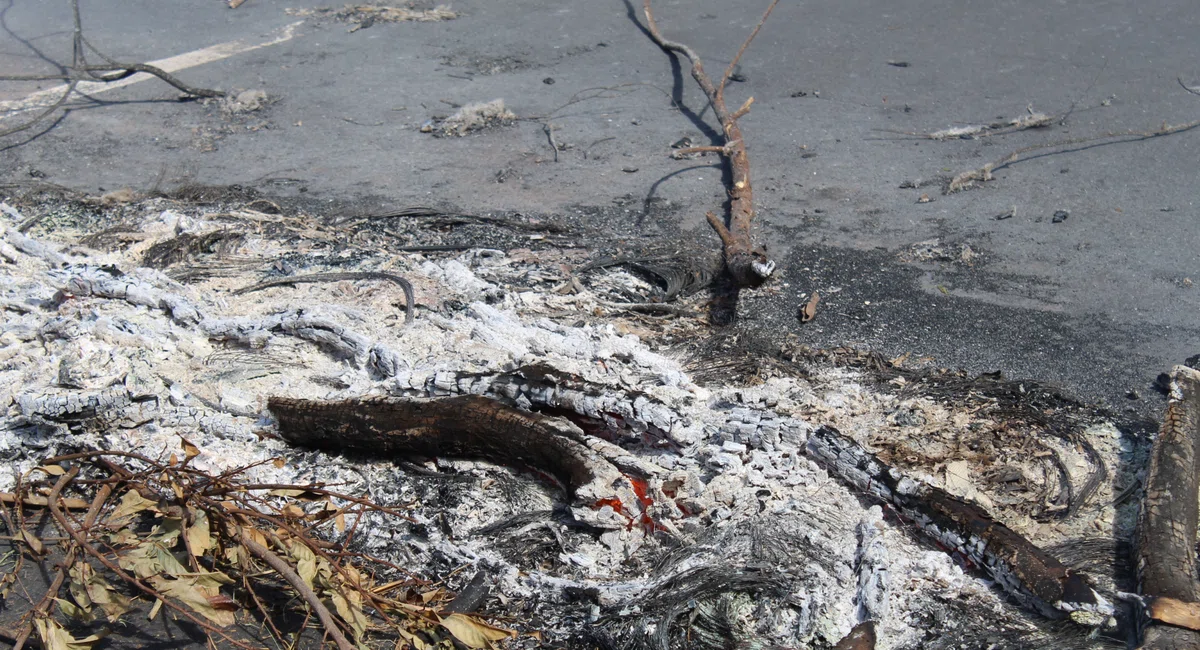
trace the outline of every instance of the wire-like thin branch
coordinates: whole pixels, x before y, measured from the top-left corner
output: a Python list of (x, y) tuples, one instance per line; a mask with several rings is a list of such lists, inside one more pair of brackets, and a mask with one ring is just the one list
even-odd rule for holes
[(773, 0), (766, 10), (753, 30), (743, 43), (725, 71), (720, 82), (717, 87), (717, 95), (723, 99), (724, 90), (728, 82), (735, 70), (740, 59), (750, 44), (755, 38), (763, 25), (780, 0)]
[[(0, 138), (30, 129), (60, 108), (78, 89), (78, 83), (88, 77), (99, 83), (109, 83), (123, 79), (140, 72), (155, 76), (183, 92), (198, 97), (224, 97), (223, 91), (190, 86), (158, 67), (143, 63), (124, 63), (115, 61), (102, 53), (89, 42), (83, 34), (78, 0), (70, 0), (73, 24), (72, 51), (72, 63), (67, 69), (70, 74), (50, 75), (17, 75), (0, 77), (0, 80), (33, 81), (48, 80), (68, 80), (67, 85), (62, 95), (52, 104), (33, 118), (17, 126), (0, 131)], [(92, 65), (87, 63), (85, 48), (90, 49), (104, 60), (106, 64)], [(95, 74), (106, 71), (113, 72), (107, 75)]]
[(355, 646), (348, 640), (337, 625), (337, 621), (321, 601), (319, 597), (292, 568), (289, 564), (269, 549), (255, 541), (244, 529), (239, 529), (239, 540), (250, 552), (269, 566), (275, 571), (297, 591), (305, 601), (316, 613), (326, 631), (334, 640), (340, 650), (355, 650)]
[(62, 106), (70, 95), (74, 92), (78, 82), (76, 79), (72, 79), (68, 84), (64, 93), (50, 106), (30, 120), (17, 126), (2, 130), (0, 130), (0, 138), (20, 132), (31, 128)]
[(412, 284), (407, 279), (394, 274), (382, 272), (334, 272), (330, 273), (320, 273), (271, 279), (260, 283), (235, 290), (233, 295), (241, 295), (271, 287), (293, 284), (362, 280), (386, 280), (398, 285), (404, 291), (406, 302), (406, 324), (411, 323), (414, 317), (415, 302)]
[(199, 97), (221, 97), (226, 94), (221, 91), (190, 86), (158, 67), (143, 63), (115, 63), (102, 65), (87, 65), (80, 68), (82, 71), (97, 72), (108, 70), (118, 70), (112, 74), (97, 77), (98, 81), (105, 82), (111, 82), (121, 80), (139, 72), (153, 75), (183, 92), (187, 94)]

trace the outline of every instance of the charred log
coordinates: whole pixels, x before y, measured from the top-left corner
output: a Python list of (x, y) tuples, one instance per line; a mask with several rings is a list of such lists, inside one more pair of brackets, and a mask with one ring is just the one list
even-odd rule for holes
[(1084, 575), (1073, 570), (1008, 527), (994, 520), (981, 508), (937, 488), (914, 480), (883, 463), (855, 442), (828, 426), (819, 429), (808, 438), (807, 449), (832, 474), (871, 497), (881, 499), (897, 510), (901, 517), (911, 522), (937, 545), (951, 553), (967, 566), (982, 571), (1024, 606), (1050, 618), (1070, 617), (1074, 621), (1089, 625), (1105, 625), (1114, 612), (1112, 604), (1093, 589)]
[(641, 518), (640, 503), (630, 479), (585, 443), (583, 431), (566, 420), (522, 411), (482, 396), (472, 395), (434, 399), (370, 398), (328, 402), (277, 397), (270, 398), (268, 408), (278, 420), (280, 436), (290, 443), (328, 450), (345, 450), (391, 455), (449, 456), (479, 459), (549, 473), (563, 483), (574, 498), (574, 517), (600, 528), (622, 528)]
[[(1195, 607), (1200, 598), (1200, 588), (1196, 574), (1196, 548), (1198, 517), (1198, 489), (1200, 485), (1200, 372), (1183, 366), (1173, 369), (1170, 399), (1159, 434), (1153, 446), (1146, 480), (1137, 553), (1141, 593), (1153, 598), (1146, 612), (1150, 621), (1144, 633), (1144, 648), (1168, 650), (1200, 647), (1200, 632), (1186, 627), (1174, 613)], [(1167, 606), (1173, 603), (1180, 607)]]

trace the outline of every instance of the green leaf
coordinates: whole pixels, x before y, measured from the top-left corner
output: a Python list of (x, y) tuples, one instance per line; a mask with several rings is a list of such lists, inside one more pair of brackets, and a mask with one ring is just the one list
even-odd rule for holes
[(457, 640), (473, 649), (484, 649), (492, 647), (492, 642), (516, 636), (517, 632), (493, 626), (482, 621), (462, 614), (454, 613), (442, 619), (441, 623)]

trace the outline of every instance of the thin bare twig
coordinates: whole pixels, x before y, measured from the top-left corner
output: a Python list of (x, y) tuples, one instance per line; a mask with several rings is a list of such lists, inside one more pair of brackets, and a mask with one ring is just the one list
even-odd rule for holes
[(1196, 95), (1200, 95), (1200, 86), (1194, 87), (1190, 87), (1184, 83), (1181, 77), (1177, 77), (1177, 80), (1180, 86), (1186, 91), (1192, 94)]
[(723, 75), (720, 83), (717, 87), (718, 96), (723, 100), (724, 96), (724, 90), (727, 84), (734, 72), (740, 59), (750, 44), (755, 38), (763, 25), (780, 0), (773, 0), (766, 10), (753, 30), (743, 43), (725, 71)]
[[(33, 618), (46, 616), (49, 612), (51, 604), (57, 596), (65, 580), (69, 567), (75, 563), (76, 548), (72, 547), (67, 553), (47, 590), (32, 611), (30, 619), (18, 635), (13, 645), (13, 650), (22, 650), (34, 627)], [(80, 472), (77, 465), (59, 477), (47, 497), (49, 503), (54, 504), (59, 498), (63, 489)]]
[(386, 280), (398, 285), (404, 291), (406, 302), (406, 324), (412, 322), (414, 317), (415, 303), (413, 288), (409, 281), (398, 275), (382, 272), (330, 272), (277, 278), (236, 290), (233, 295), (241, 295), (271, 287), (292, 284), (330, 282), (353, 280)]
[[(224, 97), (223, 91), (190, 86), (162, 69), (145, 63), (124, 63), (116, 61), (102, 53), (83, 36), (78, 0), (70, 0), (73, 21), (72, 64), (67, 68), (70, 74), (50, 75), (24, 75), (2, 76), (0, 80), (29, 81), (65, 79), (68, 83), (62, 95), (52, 104), (33, 118), (15, 127), (0, 130), (0, 137), (11, 135), (31, 128), (56, 111), (76, 92), (80, 81), (90, 79), (100, 83), (109, 83), (121, 80), (140, 72), (155, 76), (183, 92), (198, 97)], [(93, 65), (87, 63), (85, 48), (89, 49), (104, 60), (105, 64)], [(101, 75), (95, 73), (107, 71), (111, 74)]]
[(549, 143), (552, 149), (555, 163), (559, 162), (559, 148), (554, 135), (556, 128), (554, 125), (547, 122), (543, 124), (543, 128), (548, 138)]
[(773, 0), (749, 37), (743, 44), (723, 77), (720, 86), (715, 86), (704, 69), (702, 60), (696, 52), (684, 44), (666, 39), (659, 28), (653, 14), (650, 0), (644, 0), (643, 8), (651, 38), (665, 51), (683, 54), (691, 64), (691, 75), (704, 92), (722, 128), (726, 144), (721, 152), (729, 161), (732, 181), (728, 191), (730, 199), (730, 211), (728, 225), (715, 218), (710, 218), (709, 222), (722, 240), (726, 266), (737, 287), (753, 287), (762, 284), (775, 269), (775, 262), (767, 256), (765, 248), (752, 242), (751, 228), (755, 213), (747, 152), (737, 120), (749, 110), (749, 102), (731, 115), (725, 104), (723, 90), (732, 70), (779, 0)]
[(244, 529), (239, 529), (239, 541), (253, 554), (273, 569), (297, 591), (305, 601), (316, 613), (326, 631), (334, 640), (340, 650), (355, 650), (355, 646), (347, 639), (338, 626), (336, 620), (322, 602), (319, 597), (291, 567), (288, 563), (264, 546), (255, 541)]
[(949, 194), (964, 190), (973, 186), (976, 181), (989, 181), (993, 179), (992, 173), (1022, 160), (1025, 154), (1039, 150), (1085, 144), (1102, 143), (1106, 141), (1110, 144), (1145, 140), (1174, 134), (1200, 127), (1200, 119), (1188, 123), (1172, 126), (1164, 123), (1159, 129), (1152, 131), (1138, 131), (1112, 132), (1094, 136), (1067, 139), (1020, 148), (999, 159), (976, 169), (968, 170), (957, 175), (952, 179), (944, 193)]

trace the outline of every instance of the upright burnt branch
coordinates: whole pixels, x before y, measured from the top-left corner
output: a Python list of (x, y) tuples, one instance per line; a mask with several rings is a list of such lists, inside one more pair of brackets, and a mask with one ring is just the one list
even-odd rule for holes
[(1186, 605), (1200, 603), (1200, 586), (1196, 578), (1196, 552), (1198, 513), (1198, 490), (1200, 486), (1200, 372), (1179, 365), (1172, 373), (1172, 393), (1158, 437), (1153, 446), (1146, 481), (1138, 548), (1138, 563), (1141, 593), (1150, 599), (1148, 612), (1152, 622), (1146, 630), (1143, 648), (1165, 650), (1200, 647), (1200, 632), (1183, 627), (1178, 620), (1167, 615), (1173, 609), (1162, 605), (1174, 601)]
[(747, 151), (737, 120), (747, 113), (753, 100), (752, 96), (736, 111), (730, 112), (725, 105), (724, 89), (740, 58), (778, 2), (773, 0), (752, 32), (743, 44), (720, 79), (719, 84), (714, 84), (705, 71), (700, 56), (687, 45), (668, 40), (661, 33), (652, 12), (650, 0), (644, 0), (644, 11), (650, 36), (664, 51), (683, 54), (691, 64), (691, 74), (705, 93), (722, 128), (725, 141), (724, 146), (714, 149), (728, 159), (732, 178), (729, 189), (730, 211), (728, 225), (710, 211), (706, 217), (722, 241), (726, 266), (738, 287), (755, 287), (766, 281), (775, 268), (775, 262), (768, 257), (765, 248), (754, 243), (751, 234), (752, 223), (755, 215)]

